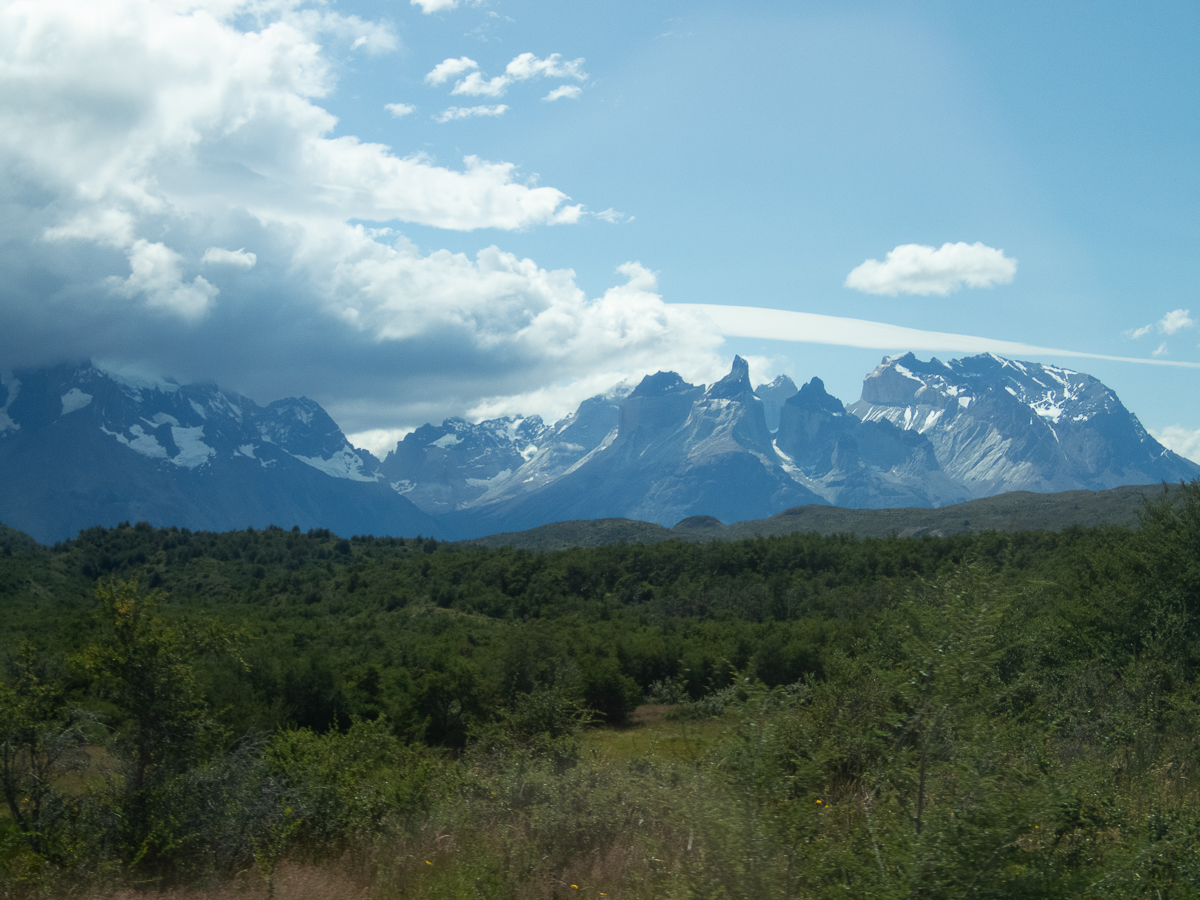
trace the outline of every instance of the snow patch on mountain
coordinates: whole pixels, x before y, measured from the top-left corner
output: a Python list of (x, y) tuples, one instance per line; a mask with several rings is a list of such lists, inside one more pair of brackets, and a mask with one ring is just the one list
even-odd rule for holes
[(186, 427), (180, 427), (176, 425), (171, 427), (172, 438), (179, 452), (175, 456), (170, 458), (171, 463), (190, 469), (194, 469), (204, 464), (211, 458), (216, 455), (215, 449), (204, 443), (204, 426)]
[(341, 478), (363, 482), (372, 482), (378, 479), (378, 474), (366, 471), (363, 460), (348, 443), (343, 449), (326, 458), (317, 456), (310, 457), (294, 454), (295, 458), (304, 463), (335, 478)]
[(84, 408), (92, 402), (93, 396), (94, 395), (82, 392), (78, 387), (73, 387), (66, 393), (61, 396), (62, 410), (61, 415), (67, 415)]
[(141, 425), (133, 424), (128, 430), (131, 437), (127, 437), (124, 433), (109, 430), (103, 426), (99, 427), (103, 433), (115, 437), (118, 442), (128, 447), (141, 455), (156, 459), (168, 459), (167, 450), (158, 441), (155, 435), (146, 433)]
[(9, 431), (18, 431), (21, 427), (9, 415), (9, 408), (18, 395), (22, 383), (14, 377), (0, 374), (0, 389), (4, 390), (5, 394), (3, 406), (0, 406), (0, 436)]

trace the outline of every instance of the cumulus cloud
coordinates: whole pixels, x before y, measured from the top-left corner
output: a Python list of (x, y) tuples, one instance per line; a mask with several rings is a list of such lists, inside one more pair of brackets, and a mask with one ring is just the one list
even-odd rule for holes
[[(545, 384), (559, 385), (562, 396), (591, 390), (593, 381), (637, 375), (666, 365), (699, 379), (717, 367), (720, 339), (695, 316), (661, 302), (651, 274), (626, 266), (616, 288), (587, 297), (569, 270), (548, 270), (491, 246), (471, 255), (414, 246), (400, 233), (406, 222), (459, 231), (576, 223), (586, 212), (558, 189), (533, 185), (513, 164), (467, 156), (456, 167), (346, 135), (334, 136), (335, 119), (321, 104), (335, 87), (333, 49), (374, 52), (388, 46), (388, 30), (303, 3), (258, 4), (236, 0), (63, 0), (53, 3), (16, 2), (0, 6), (0, 192), (0, 265), (6, 273), (5, 300), (0, 305), (0, 360), (13, 367), (89, 357), (122, 370), (216, 381), (264, 401), (302, 392), (324, 403), (349, 432), (409, 427), (476, 406), (482, 397), (525, 396)], [(506, 79), (583, 71), (574, 63), (529, 57)], [(445, 82), (479, 67), (462, 57)], [(459, 115), (499, 114), (503, 108), (483, 107)]]
[(435, 116), (435, 120), (440, 123), (475, 117), (497, 117), (502, 115), (510, 108), (504, 104), (484, 105), (469, 107), (450, 107)]
[(425, 77), (425, 82), (432, 85), (439, 85), (465, 72), (479, 68), (478, 63), (468, 57), (464, 56), (459, 58), (449, 58), (438, 64)]
[(202, 277), (197, 276), (189, 282), (185, 281), (182, 271), (182, 256), (162, 243), (152, 243), (140, 238), (128, 248), (127, 254), (131, 271), (127, 278), (109, 277), (108, 282), (115, 291), (128, 297), (144, 297), (148, 306), (175, 314), (186, 320), (195, 320), (206, 313), (219, 290)]
[(499, 97), (505, 93), (510, 80), (504, 76), (499, 76), (489, 79), (484, 79), (480, 73), (476, 70), (457, 82), (451, 93), (457, 95)]
[(392, 115), (397, 118), (403, 117), (408, 115), (415, 111), (415, 105), (402, 103), (390, 103), (385, 105), (384, 109)]
[[(1134, 329), (1127, 330), (1124, 334), (1127, 338), (1134, 339), (1140, 338), (1155, 331), (1165, 335), (1173, 335), (1184, 329), (1195, 327), (1197, 323), (1190, 317), (1190, 309), (1176, 309), (1165, 314), (1159, 321)], [(1165, 342), (1155, 351), (1155, 355), (1161, 355), (1167, 351)]]
[(364, 449), (381, 459), (396, 448), (397, 443), (414, 430), (410, 428), (380, 428), (351, 433), (345, 436), (354, 447)]
[(869, 259), (850, 272), (845, 281), (845, 287), (871, 294), (895, 296), (901, 294), (945, 296), (964, 287), (988, 287), (1012, 282), (1018, 262), (1005, 256), (1003, 251), (978, 243), (957, 242), (944, 244), (939, 248), (915, 244), (900, 245), (888, 253), (884, 261)]
[[(451, 93), (455, 95), (499, 97), (504, 95), (511, 84), (540, 77), (573, 78), (582, 81), (589, 77), (583, 70), (584, 59), (564, 60), (560, 54), (555, 53), (544, 59), (526, 51), (509, 62), (503, 75), (485, 79), (476, 62), (467, 57), (445, 59), (425, 76), (425, 81), (432, 85), (439, 85), (464, 73), (470, 73), (457, 80)], [(577, 86), (565, 85), (554, 90), (544, 99), (553, 100), (562, 97), (577, 97), (582, 90)]]
[(216, 247), (210, 247), (205, 252), (200, 261), (204, 264), (229, 265), (238, 268), (251, 269), (255, 266), (257, 258), (253, 252), (248, 252), (243, 248), (235, 251)]
[[(329, 17), (285, 16), (246, 33), (232, 24), (242, 7), (224, 0), (192, 3), (185, 14), (153, 0), (106, 0), (102, 3), (66, 2), (49, 4), (13, 3), (0, 10), (0, 42), (9, 49), (0, 76), (0, 156), (7, 172), (21, 172), (32, 188), (52, 193), (59, 219), (43, 230), (49, 239), (79, 238), (127, 249), (135, 238), (161, 239), (145, 231), (155, 217), (206, 215), (237, 208), (259, 220), (284, 223), (311, 216), (381, 221), (398, 220), (454, 229), (509, 228), (576, 219), (561, 191), (518, 183), (513, 165), (468, 159), (464, 171), (445, 168), (420, 155), (398, 156), (382, 145), (329, 135), (337, 120), (317, 104), (334, 87), (333, 69), (318, 40), (331, 29)], [(342, 30), (374, 32), (347, 19)], [(122, 23), (140, 22), (136, 39)]]
[(1173, 335), (1187, 328), (1195, 328), (1196, 323), (1191, 310), (1172, 310), (1156, 322), (1126, 331), (1124, 335), (1130, 338), (1146, 337), (1152, 331), (1157, 331), (1163, 335)]
[(410, 5), (420, 7), (423, 13), (428, 14), (445, 10), (455, 9), (458, 5), (458, 0), (410, 0)]
[(1159, 329), (1163, 334), (1172, 335), (1185, 328), (1190, 328), (1195, 326), (1195, 321), (1190, 318), (1190, 310), (1184, 309), (1177, 309), (1168, 313), (1162, 318), (1158, 324)]
[(583, 70), (584, 59), (580, 58), (566, 62), (559, 53), (555, 53), (544, 59), (540, 59), (532, 53), (526, 52), (515, 57), (506, 67), (505, 75), (514, 80), (522, 81), (540, 76), (558, 78), (572, 77), (582, 81), (587, 79), (587, 75)]
[(1151, 434), (1165, 447), (1194, 462), (1200, 462), (1200, 429), (1192, 429), (1178, 425), (1171, 425), (1159, 430), (1150, 429)]
[[(379, 430), (383, 440), (416, 425), (491, 403), (497, 409), (527, 397), (555, 410), (623, 379), (667, 366), (699, 381), (722, 375), (721, 339), (700, 317), (662, 302), (652, 273), (633, 263), (623, 267), (614, 287), (589, 297), (569, 270), (550, 270), (491, 245), (472, 255), (414, 246), (401, 234), (406, 222), (453, 230), (512, 229), (577, 222), (586, 212), (556, 188), (535, 186), (510, 163), (466, 156), (457, 167), (332, 132), (337, 120), (320, 104), (335, 86), (331, 47), (368, 52), (386, 46), (386, 31), (317, 6), (194, 0), (185, 5), (150, 0), (66, 0), (0, 5), (0, 192), (0, 265), (6, 273), (5, 300), (0, 305), (0, 359), (13, 368), (88, 357), (122, 371), (217, 382), (263, 401), (303, 392), (323, 403), (350, 434)], [(534, 78), (583, 69), (559, 59), (527, 57), (505, 78)], [(479, 67), (462, 57), (441, 69), (445, 83)], [(458, 115), (500, 114), (502, 107), (479, 107)]]
[(576, 99), (582, 94), (582, 88), (577, 85), (562, 85), (554, 89), (541, 99), (551, 102), (561, 99)]

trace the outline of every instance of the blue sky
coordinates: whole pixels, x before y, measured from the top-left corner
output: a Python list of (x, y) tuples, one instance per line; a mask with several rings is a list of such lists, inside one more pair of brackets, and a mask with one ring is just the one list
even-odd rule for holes
[[(312, 396), (373, 449), (427, 419), (529, 412), (554, 417), (618, 380), (669, 367), (696, 381), (713, 381), (740, 352), (761, 380), (785, 371), (799, 383), (817, 374), (847, 403), (884, 354), (909, 351), (946, 358), (987, 347), (1092, 373), (1111, 386), (1152, 431), (1192, 457), (1200, 457), (1200, 216), (1199, 6), (1181, 3), (570, 3), (450, 0), (331, 3), (105, 0), (86, 4), (9, 2), (0, 7), (0, 266), (0, 350), (9, 367), (88, 355), (118, 370), (216, 381), (262, 402), (292, 393)], [(793, 320), (706, 307), (750, 307), (842, 318)], [(864, 328), (852, 319), (911, 329)]]

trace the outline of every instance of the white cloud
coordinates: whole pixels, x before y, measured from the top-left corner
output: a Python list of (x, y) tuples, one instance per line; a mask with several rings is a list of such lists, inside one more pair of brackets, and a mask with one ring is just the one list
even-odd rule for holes
[(416, 110), (416, 106), (411, 104), (399, 103), (390, 103), (385, 105), (384, 109), (396, 118), (404, 117), (412, 113)]
[(542, 100), (552, 102), (563, 98), (570, 99), (576, 99), (582, 94), (582, 88), (576, 85), (561, 85), (548, 93)]
[(435, 116), (435, 120), (440, 123), (475, 117), (495, 117), (503, 115), (509, 107), (503, 103), (496, 105), (485, 105), (470, 107), (450, 107)]
[(845, 281), (845, 286), (865, 293), (894, 296), (898, 294), (935, 295), (945, 296), (958, 290), (963, 286), (982, 287), (1012, 283), (1018, 261), (1004, 256), (1004, 252), (979, 243), (945, 243), (941, 248), (915, 244), (900, 245), (888, 253), (883, 263), (871, 258), (850, 272)]
[[(457, 81), (451, 93), (455, 95), (499, 97), (504, 95), (510, 85), (538, 77), (573, 78), (585, 81), (589, 76), (581, 69), (585, 60), (581, 58), (565, 62), (557, 52), (543, 60), (528, 52), (516, 56), (506, 67), (505, 74), (487, 79), (480, 71), (477, 63), (467, 57), (446, 59), (425, 76), (426, 83), (439, 85), (466, 72), (470, 73)], [(577, 97), (580, 92), (579, 86), (561, 86), (542, 99), (553, 100), (562, 97)]]
[(246, 252), (244, 248), (234, 251), (216, 247), (210, 247), (205, 252), (201, 260), (203, 264), (229, 265), (240, 268), (251, 269), (255, 266), (257, 258), (253, 252)]
[(777, 309), (709, 304), (670, 304), (706, 317), (715, 331), (726, 336), (788, 341), (898, 351), (910, 350), (943, 352), (994, 353), (1012, 357), (1075, 357), (1200, 369), (1200, 363), (1125, 357), (1045, 347), (978, 336), (930, 331), (869, 320)]
[(109, 283), (114, 290), (128, 297), (144, 297), (148, 306), (172, 313), (187, 321), (195, 321), (206, 313), (219, 290), (199, 275), (190, 282), (185, 282), (182, 273), (182, 258), (177, 252), (160, 243), (152, 243), (140, 238), (127, 251), (131, 273), (126, 279), (110, 278)]
[(1190, 328), (1196, 325), (1195, 321), (1190, 318), (1190, 310), (1184, 309), (1177, 309), (1168, 313), (1162, 318), (1158, 324), (1158, 328), (1163, 334), (1172, 335), (1185, 328)]
[(398, 233), (405, 222), (461, 231), (577, 222), (586, 212), (560, 191), (526, 182), (513, 164), (466, 157), (457, 169), (333, 132), (337, 121), (320, 103), (336, 87), (327, 45), (381, 46), (383, 32), (347, 18), (299, 15), (291, 1), (247, 6), (236, 0), (60, 0), (0, 4), (0, 163), (7, 199), (0, 206), (0, 268), (7, 274), (0, 314), (0, 359), (15, 367), (75, 358), (190, 380), (215, 380), (260, 399), (303, 393), (321, 401), (349, 432), (410, 426), (472, 408), (483, 398), (521, 397), (553, 383), (561, 396), (666, 367), (697, 381), (721, 374), (720, 337), (697, 315), (661, 302), (652, 274), (633, 264), (622, 267), (624, 283), (589, 298), (569, 270), (550, 270), (491, 246), (471, 255), (416, 248)]
[(602, 211), (591, 213), (594, 217), (611, 224), (616, 224), (627, 220), (626, 216), (613, 208), (609, 208)]
[(497, 76), (486, 81), (477, 70), (471, 73), (465, 78), (457, 82), (451, 93), (455, 95), (481, 96), (498, 97), (504, 95), (510, 80), (504, 76)]
[(1152, 356), (1159, 358), (1168, 355), (1168, 350), (1166, 342), (1164, 341), (1152, 352)]
[(478, 63), (468, 57), (464, 56), (459, 58), (448, 58), (434, 67), (424, 78), (425, 82), (432, 85), (439, 85), (467, 71), (479, 68)]
[(348, 441), (355, 447), (364, 449), (381, 459), (394, 449), (399, 441), (414, 430), (410, 428), (381, 428), (367, 430), (346, 435)]
[(1150, 430), (1151, 434), (1165, 447), (1194, 462), (1200, 462), (1200, 429), (1191, 429), (1178, 425), (1171, 425), (1159, 430)]
[(458, 0), (410, 0), (410, 5), (420, 7), (423, 13), (428, 14), (444, 10), (448, 10), (456, 8), (458, 4)]
[(527, 52), (517, 56), (507, 65), (505, 75), (513, 80), (522, 81), (540, 76), (558, 78), (572, 77), (582, 81), (589, 77), (583, 71), (582, 66), (585, 61), (582, 57), (571, 61), (564, 61), (560, 54), (556, 53), (544, 59), (540, 59), (531, 53)]
[[(0, 72), (0, 162), (8, 173), (20, 172), (30, 188), (54, 194), (57, 221), (48, 222), (47, 238), (73, 237), (124, 248), (140, 237), (156, 243), (162, 235), (144, 230), (158, 216), (156, 228), (170, 227), (170, 217), (219, 216), (235, 211), (280, 225), (310, 216), (381, 221), (399, 220), (461, 230), (489, 227), (510, 228), (578, 218), (563, 208), (567, 197), (557, 190), (517, 183), (513, 165), (468, 160), (464, 172), (437, 165), (422, 155), (398, 156), (385, 146), (329, 134), (337, 120), (315, 102), (333, 88), (333, 75), (317, 39), (331, 28), (328, 15), (311, 23), (316, 32), (301, 31), (307, 20), (283, 18), (263, 24), (260, 31), (242, 32), (226, 20), (241, 9), (221, 0), (188, 4), (187, 15), (154, 0), (112, 0), (68, 3), (14, 3), (0, 8), (0, 45), (10, 48)], [(135, 36), (121, 23), (140, 22)], [(178, 230), (165, 242), (175, 246)]]
[[(1132, 339), (1140, 338), (1156, 330), (1161, 334), (1172, 335), (1186, 328), (1195, 327), (1197, 323), (1190, 317), (1190, 309), (1176, 309), (1165, 314), (1158, 322), (1149, 324), (1136, 329), (1131, 329), (1124, 332), (1126, 337)], [(1155, 351), (1155, 355), (1162, 355), (1167, 351), (1165, 342)]]
[(1154, 330), (1154, 324), (1149, 324), (1136, 329), (1131, 329), (1124, 332), (1125, 336), (1131, 339), (1136, 339), (1144, 336)]

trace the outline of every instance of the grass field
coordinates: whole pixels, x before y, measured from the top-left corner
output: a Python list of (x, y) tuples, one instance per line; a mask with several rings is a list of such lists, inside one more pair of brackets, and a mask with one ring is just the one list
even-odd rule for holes
[(668, 706), (662, 705), (641, 705), (631, 714), (628, 725), (620, 727), (600, 727), (586, 730), (582, 736), (582, 748), (584, 756), (592, 756), (602, 761), (620, 762), (646, 756), (683, 762), (699, 762), (730, 728), (733, 723), (726, 718), (695, 721), (667, 719)]

